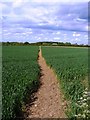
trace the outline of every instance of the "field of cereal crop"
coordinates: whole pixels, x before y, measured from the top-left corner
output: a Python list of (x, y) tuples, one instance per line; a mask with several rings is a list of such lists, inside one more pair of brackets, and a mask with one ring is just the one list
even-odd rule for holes
[(39, 72), (40, 72), (39, 67), (37, 61), (38, 51), (38, 47), (26, 46), (3, 46), (3, 52), (2, 50), (3, 55), (3, 59), (2, 74), (2, 87), (3, 85), (2, 92), (3, 92), (2, 101), (3, 106), (2, 111), (3, 115), (3, 119), (8, 119), (15, 118), (18, 113), (19, 115), (20, 110), (22, 109), (22, 105), (25, 100), (26, 102), (26, 98), (27, 90), (31, 91), (36, 89), (39, 83), (38, 84)]
[(86, 48), (77, 48), (71, 47), (73, 48), (65, 47), (42, 47), (42, 50), (43, 56), (45, 59), (48, 65), (54, 70), (57, 75), (58, 78), (60, 82), (60, 86), (61, 86), (64, 93), (66, 97), (70, 102), (71, 100), (71, 105), (69, 106), (71, 110), (71, 112), (68, 112), (68, 116), (73, 117), (75, 115), (80, 113), (83, 114), (81, 111), (85, 110), (84, 109), (82, 110), (78, 107), (76, 105), (78, 100), (79, 102), (80, 98), (83, 98), (83, 94), (86, 89), (87, 91), (88, 85), (88, 79), (87, 81), (88, 73), (88, 49)]
[[(19, 115), (20, 117), (20, 112), (22, 112), (23, 106), (23, 105), (28, 99), (28, 93), (29, 91), (29, 95), (38, 88), (39, 84), (40, 67), (37, 60), (38, 56), (38, 50), (39, 50), (38, 46), (3, 46), (2, 53), (3, 53), (2, 62), (3, 63), (2, 68), (2, 93), (3, 91), (2, 102), (3, 105), (2, 110), (2, 116), (4, 120), (9, 119), (15, 118)], [(84, 118), (88, 116), (88, 112), (87, 95), (86, 95), (88, 87), (88, 50), (87, 48), (83, 48), (57, 47), (41, 47), (42, 53), (43, 56), (46, 61), (47, 65), (52, 69), (53, 69), (57, 77), (60, 84), (60, 88), (61, 88), (66, 100), (68, 101), (67, 109), (66, 113), (68, 117), (73, 118)]]

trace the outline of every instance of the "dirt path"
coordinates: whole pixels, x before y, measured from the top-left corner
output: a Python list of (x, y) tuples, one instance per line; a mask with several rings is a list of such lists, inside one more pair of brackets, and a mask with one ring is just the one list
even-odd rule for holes
[(40, 88), (35, 95), (38, 98), (33, 102), (35, 103), (31, 106), (29, 112), (30, 110), (30, 113), (28, 117), (31, 118), (66, 118), (66, 117), (63, 107), (65, 107), (65, 102), (62, 101), (62, 95), (59, 88), (59, 84), (55, 75), (52, 69), (49, 68), (46, 63), (43, 57), (42, 56), (41, 50), (40, 49), (38, 63), (39, 63), (41, 70), (42, 77), (41, 75), (40, 79), (41, 83), (42, 84)]

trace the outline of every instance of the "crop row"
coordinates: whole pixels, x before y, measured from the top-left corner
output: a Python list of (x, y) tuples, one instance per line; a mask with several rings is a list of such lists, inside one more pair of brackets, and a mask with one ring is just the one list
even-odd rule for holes
[(88, 88), (88, 80), (86, 80), (86, 79), (88, 75), (88, 49), (86, 48), (73, 48), (51, 47), (42, 47), (42, 51), (44, 58), (45, 58), (48, 65), (53, 68), (56, 73), (63, 91), (67, 100), (71, 101), (71, 105), (69, 109), (71, 109), (71, 112), (69, 112), (66, 114), (70, 117), (73, 117), (76, 113), (78, 108), (76, 106), (77, 101), (83, 96), (83, 92), (86, 88), (87, 86)]
[(2, 63), (3, 61), (2, 72), (2, 94), (3, 92), (2, 101), (3, 106), (2, 109), (2, 116), (4, 120), (16, 118), (20, 114), (22, 107), (23, 103), (27, 101), (28, 100), (27, 93), (28, 90), (29, 94), (35, 90), (38, 86), (39, 85), (38, 78), (40, 71), (37, 61), (38, 51), (38, 47), (24, 46), (4, 46), (3, 49), (3, 56)]

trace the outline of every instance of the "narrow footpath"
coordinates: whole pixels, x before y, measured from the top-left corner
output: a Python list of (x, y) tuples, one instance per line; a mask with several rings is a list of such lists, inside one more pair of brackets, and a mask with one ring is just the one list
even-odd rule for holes
[(30, 107), (28, 110), (30, 111), (28, 111), (29, 113), (28, 118), (65, 118), (67, 117), (64, 110), (65, 106), (65, 101), (62, 100), (63, 96), (60, 90), (59, 84), (56, 76), (52, 69), (48, 66), (47, 65), (43, 57), (42, 56), (42, 52), (40, 49), (39, 55), (38, 62), (41, 69), (41, 74), (40, 81), (42, 85), (41, 85), (39, 89), (35, 94), (35, 96), (38, 98), (33, 102), (35, 103), (31, 106)]

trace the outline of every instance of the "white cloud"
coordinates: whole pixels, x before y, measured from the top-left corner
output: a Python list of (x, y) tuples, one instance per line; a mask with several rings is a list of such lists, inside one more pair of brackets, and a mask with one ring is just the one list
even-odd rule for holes
[(58, 40), (60, 39), (60, 37), (56, 37), (53, 39)]
[(59, 30), (56, 34), (58, 35), (62, 33), (60, 32)]
[(74, 32), (73, 35), (73, 37), (78, 37), (82, 34)]
[(30, 0), (33, 2), (52, 2), (50, 3), (55, 2), (86, 2), (90, 0), (82, 0), (84, 1), (80, 0), (62, 0), (64, 1), (60, 0)]
[[(44, 2), (89, 2), (89, 0), (63, 0), (63, 1), (62, 0), (22, 0), (22, 2), (41, 2), (44, 3)], [(4, 0), (0, 0), (0, 2), (13, 2), (13, 0), (6, 0), (4, 1)], [(17, 1), (18, 2), (19, 0), (14, 0), (15, 3)], [(21, 1), (21, 0), (20, 0)]]
[[(32, 2), (31, 4), (29, 1), (29, 0), (14, 0), (13, 4), (10, 6), (9, 4), (0, 4), (1, 6), (3, 5), (3, 11), (4, 24), (2, 25), (6, 26), (7, 30), (6, 32), (8, 35), (7, 34), (8, 39), (17, 39), (19, 40), (20, 38), (24, 40), (30, 40), (28, 39), (35, 40), (55, 40), (60, 41), (58, 40), (63, 39), (66, 41), (72, 39), (69, 37), (81, 37), (80, 34), (80, 33), (75, 32), (70, 35), (65, 32), (63, 34), (61, 30), (69, 30), (67, 31), (74, 29), (77, 31), (87, 31), (86, 19), (80, 19), (79, 16), (79, 12), (83, 11), (80, 8), (80, 11), (79, 11), (77, 8), (75, 12), (74, 10), (72, 14), (66, 10), (67, 5), (62, 7), (62, 6), (58, 4), (48, 5), (50, 4), (41, 4), (44, 2), (48, 2), (49, 1), (50, 3), (55, 2), (61, 1), (57, 0), (53, 1), (49, 0), (44, 0), (42, 1), (40, 0), (42, 3), (38, 4), (39, 3), (35, 3), (34, 4), (35, 0), (31, 0)], [(8, 33), (8, 32), (12, 34), (12, 38)], [(70, 5), (70, 10), (73, 9)], [(74, 20), (71, 19), (73, 18)], [(76, 7), (78, 8), (78, 6)], [(37, 2), (38, 0), (36, 1)]]
[(77, 34), (73, 33), (73, 37), (77, 36), (75, 35)]
[(2, 9), (6, 7), (6, 5), (2, 3), (0, 3), (0, 8)]
[(76, 34), (77, 38), (78, 37), (82, 34)]
[(23, 0), (14, 0), (13, 3), (13, 7), (15, 8), (16, 7), (20, 7), (22, 4)]
[(88, 39), (88, 34), (83, 36), (86, 37), (84, 38)]
[(86, 25), (88, 26), (85, 26), (86, 31), (90, 31), (90, 26)]

